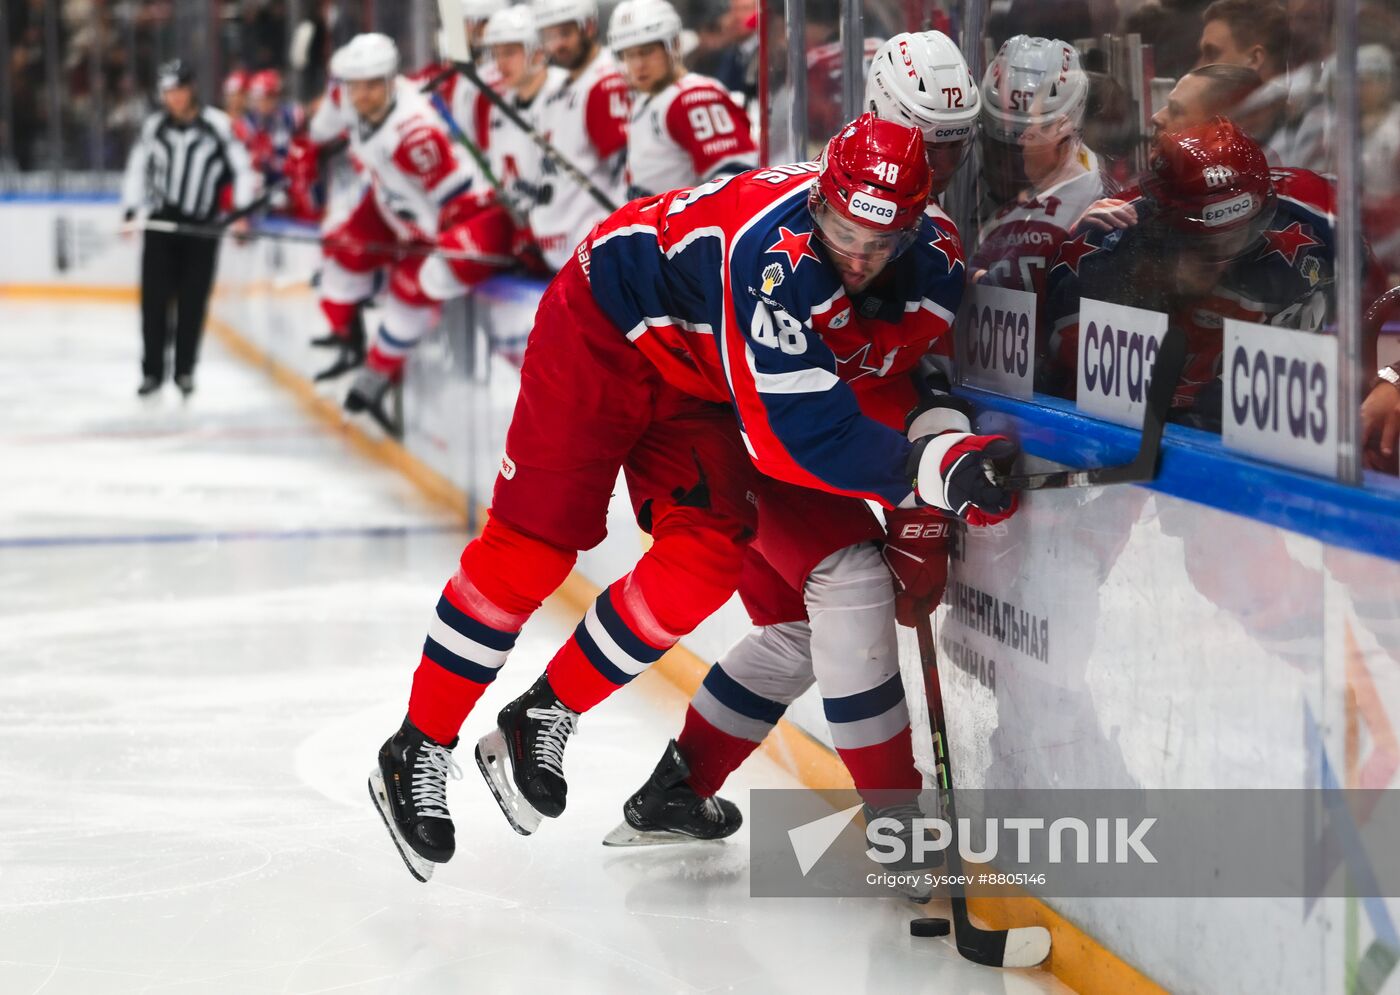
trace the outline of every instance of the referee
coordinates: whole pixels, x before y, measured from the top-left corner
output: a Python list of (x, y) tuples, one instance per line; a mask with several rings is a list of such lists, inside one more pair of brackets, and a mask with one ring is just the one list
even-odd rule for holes
[[(214, 222), (224, 189), (232, 183), (235, 209), (252, 203), (257, 182), (246, 147), (235, 137), (230, 118), (221, 110), (201, 106), (194, 92), (192, 69), (177, 59), (159, 67), (158, 87), (163, 108), (146, 119), (127, 163), (122, 198), (125, 220), (130, 222), (144, 209), (151, 220), (208, 226)], [(137, 394), (144, 397), (159, 390), (165, 378), (167, 345), (174, 315), (174, 382), (186, 398), (194, 391), (193, 375), (217, 258), (218, 238), (150, 230), (144, 236), (141, 269), (141, 302), (143, 341), (142, 380)]]

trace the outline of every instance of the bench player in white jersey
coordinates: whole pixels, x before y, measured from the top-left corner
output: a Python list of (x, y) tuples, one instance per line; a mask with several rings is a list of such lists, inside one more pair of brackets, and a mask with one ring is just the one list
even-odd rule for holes
[[(511, 223), (474, 163), (451, 139), (439, 115), (413, 85), (398, 75), (398, 52), (392, 40), (381, 34), (362, 34), (338, 51), (331, 62), (331, 74), (342, 82), (356, 119), (349, 130), (350, 150), (366, 171), (370, 186), (347, 219), (326, 237), (326, 261), (320, 284), (321, 306), (334, 331), (345, 329), (361, 303), (373, 293), (378, 272), (388, 271), (383, 320), (360, 373), (345, 400), (347, 411), (367, 411), (391, 431), (395, 429), (381, 405), (390, 385), (400, 377), (405, 355), (437, 320), (438, 302), (455, 296), (510, 263), (491, 251), (503, 233), (508, 247)], [(437, 247), (457, 252), (451, 259), (430, 254)]]
[[(617, 207), (626, 201), (625, 165), (626, 129), (630, 110), (629, 91), (613, 55), (600, 44), (596, 0), (535, 0), (530, 4), (542, 44), (552, 63), (567, 73), (560, 87), (544, 94), (539, 113), (539, 132), (571, 163)], [(538, 245), (551, 269), (561, 269), (580, 240), (611, 212), (549, 159), (540, 160), (541, 178), (529, 222)]]
[[(490, 56), (499, 83), (494, 87), (531, 128), (540, 129), (540, 111), (547, 96), (562, 86), (568, 74), (562, 69), (548, 65), (530, 7), (516, 4), (491, 15), (481, 39), (483, 47)], [(531, 137), (512, 121), (482, 93), (477, 95), (473, 115), (474, 125), (470, 134), (484, 153), (490, 169), (517, 208), (531, 218), (545, 180), (541, 163), (541, 152)], [(528, 231), (516, 231), (515, 252), (528, 266), (543, 267)]]
[[(429, 99), (474, 145), (477, 141), (475, 131), (479, 88), (461, 72), (453, 72), (435, 88)], [(480, 78), (489, 86), (494, 86), (500, 81), (494, 65), (484, 56), (486, 52), (483, 37), (489, 17), (508, 7), (507, 0), (462, 0), (463, 29), (469, 51), (476, 63)], [(449, 50), (444, 40), (448, 27), (438, 29), (437, 41), (438, 58), (410, 76), (416, 82), (425, 84), (452, 68), (446, 54)]]
[(982, 84), (982, 172), (996, 206), (980, 230), (978, 247), (972, 258), (972, 280), (1034, 293), (1044, 299), (1047, 269), (1079, 216), (1106, 191), (1096, 155), (1084, 145), (1080, 137), (1089, 83), (1076, 50), (1064, 41), (1019, 35), (1007, 40), (987, 69)]
[(715, 79), (685, 70), (679, 52), (680, 17), (667, 0), (622, 0), (612, 13), (608, 30), (608, 46), (623, 65), (624, 74), (634, 91), (627, 141), (627, 181), (629, 198), (648, 196), (754, 168), (758, 160), (748, 117)]

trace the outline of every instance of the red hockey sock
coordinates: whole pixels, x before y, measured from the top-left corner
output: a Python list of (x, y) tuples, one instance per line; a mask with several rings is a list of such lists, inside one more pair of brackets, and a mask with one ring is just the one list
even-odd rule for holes
[(391, 381), (397, 382), (401, 378), (406, 356), (392, 356), (386, 354), (376, 345), (371, 347), (366, 357), (366, 366), (374, 371), (385, 374)]
[(491, 517), (481, 535), (464, 549), (459, 570), (445, 586), (427, 636), (413, 682), (408, 711), (413, 724), (432, 739), (444, 743), (452, 741), (488, 685), (495, 679), (526, 620), (570, 571), (576, 553), (543, 542)]
[(562, 703), (577, 712), (587, 711), (634, 678), (664, 654), (678, 637), (662, 629), (652, 621), (642, 621), (634, 601), (623, 594), (630, 580), (630, 574), (602, 592), (576, 628), (574, 633), (549, 663), (546, 672), (551, 688)]
[(905, 725), (899, 732), (884, 742), (860, 748), (838, 748), (837, 751), (851, 775), (857, 790), (863, 795), (872, 792), (892, 791), (899, 792), (918, 791), (922, 786), (922, 778), (914, 763), (909, 725)]
[(350, 303), (330, 301), (323, 298), (318, 302), (330, 326), (332, 333), (340, 337), (346, 337), (355, 312), (359, 305), (355, 303)]
[(687, 782), (701, 797), (708, 797), (718, 793), (725, 781), (761, 744), (726, 733), (711, 724), (692, 707), (688, 707), (683, 728), (676, 742), (690, 770)]

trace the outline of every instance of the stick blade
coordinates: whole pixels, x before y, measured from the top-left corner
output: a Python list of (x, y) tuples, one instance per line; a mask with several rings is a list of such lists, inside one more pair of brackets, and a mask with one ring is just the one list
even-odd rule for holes
[(1037, 926), (1011, 928), (1007, 933), (1002, 959), (1002, 966), (1009, 968), (1036, 967), (1048, 957), (1051, 949), (1051, 936), (1047, 928)]
[(1051, 947), (1051, 936), (1046, 928), (1038, 926), (1018, 927), (1005, 930), (986, 930), (975, 926), (963, 916), (955, 915), (957, 949), (964, 958), (986, 966), (1002, 968), (1025, 968), (1037, 966), (1048, 957)]

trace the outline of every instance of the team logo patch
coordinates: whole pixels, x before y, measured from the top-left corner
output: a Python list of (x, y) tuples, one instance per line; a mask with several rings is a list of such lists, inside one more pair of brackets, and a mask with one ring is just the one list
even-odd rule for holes
[(849, 210), (852, 215), (863, 218), (878, 224), (892, 224), (898, 211), (895, 202), (861, 192), (855, 192), (849, 202)]
[(830, 322), (828, 327), (834, 330), (839, 330), (843, 328), (848, 324), (851, 317), (851, 308), (848, 306), (835, 316)]
[(774, 262), (765, 267), (762, 272), (763, 279), (762, 288), (762, 293), (766, 295), (771, 294), (776, 287), (782, 283), (785, 278), (784, 270), (780, 263)]
[(1300, 271), (1302, 275), (1307, 281), (1310, 287), (1316, 288), (1321, 279), (1321, 264), (1317, 257), (1309, 255), (1305, 256), (1300, 267)]
[(500, 466), (500, 472), (502, 477), (507, 480), (513, 479), (516, 473), (516, 465), (509, 456), (503, 454)]
[(779, 229), (780, 239), (767, 249), (765, 253), (782, 253), (788, 258), (788, 267), (795, 272), (803, 259), (810, 258), (819, 262), (819, 258), (811, 248), (810, 243), (813, 233), (809, 231), (800, 233), (794, 232), (781, 225)]

